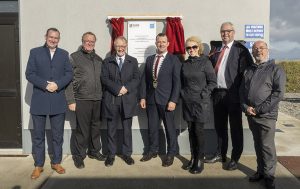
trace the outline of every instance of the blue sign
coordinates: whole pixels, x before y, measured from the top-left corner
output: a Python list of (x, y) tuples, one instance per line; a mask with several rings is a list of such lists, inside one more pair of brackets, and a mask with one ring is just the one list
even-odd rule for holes
[(264, 25), (245, 25), (245, 38), (264, 38)]
[(245, 41), (247, 42), (243, 45), (250, 51), (248, 52), (252, 53), (252, 47), (255, 42), (256, 41)]

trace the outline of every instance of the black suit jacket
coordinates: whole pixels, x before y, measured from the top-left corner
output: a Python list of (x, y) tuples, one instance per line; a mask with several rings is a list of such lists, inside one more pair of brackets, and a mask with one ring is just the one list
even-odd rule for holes
[[(248, 49), (238, 41), (234, 41), (229, 53), (225, 73), (225, 77), (226, 83), (229, 93), (229, 98), (230, 102), (235, 103), (239, 103), (239, 88), (243, 77), (243, 73), (245, 69), (253, 63), (253, 60), (251, 55)], [(210, 59), (213, 65), (214, 68), (216, 64), (221, 50), (217, 49), (215, 53), (213, 53), (210, 57)]]
[(146, 99), (146, 104), (154, 104), (154, 103), (162, 105), (166, 105), (170, 101), (177, 103), (180, 95), (181, 82), (180, 77), (181, 67), (181, 63), (178, 58), (174, 55), (168, 53), (163, 61), (159, 71), (157, 80), (158, 82), (157, 89), (153, 88), (153, 67), (155, 55), (149, 56), (146, 60), (146, 64), (144, 72), (141, 81), (141, 96), (140, 94), (141, 99)]
[[(113, 117), (111, 109), (115, 103), (116, 98), (122, 98), (122, 105), (125, 118), (133, 117), (137, 106), (137, 98), (138, 86), (140, 82), (140, 76), (137, 59), (131, 56), (126, 55), (121, 71), (119, 69), (117, 61), (115, 56), (112, 56), (105, 59), (102, 67), (101, 78), (102, 83), (103, 87), (103, 94), (102, 113), (103, 117), (109, 118)], [(128, 93), (120, 97), (117, 97), (122, 87), (123, 86), (127, 87)]]

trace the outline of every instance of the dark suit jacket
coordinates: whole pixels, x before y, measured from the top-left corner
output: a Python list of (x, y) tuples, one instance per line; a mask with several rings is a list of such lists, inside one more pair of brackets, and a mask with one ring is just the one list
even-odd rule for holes
[(146, 104), (154, 104), (154, 103), (162, 105), (166, 105), (170, 101), (177, 103), (180, 95), (181, 82), (180, 77), (181, 67), (181, 63), (177, 57), (171, 54), (167, 53), (167, 54), (160, 68), (158, 75), (157, 82), (158, 80), (158, 85), (156, 89), (153, 88), (153, 67), (155, 55), (149, 56), (146, 60), (146, 64), (144, 72), (142, 77), (141, 88), (141, 96), (140, 94), (141, 99), (146, 99)]
[[(115, 103), (117, 98), (121, 98), (121, 101), (125, 118), (133, 117), (137, 106), (137, 96), (138, 86), (140, 82), (140, 76), (137, 59), (129, 55), (125, 55), (125, 59), (120, 73), (119, 69), (118, 64), (114, 55), (105, 59), (102, 68), (101, 76), (101, 80), (103, 88), (102, 116), (108, 118), (112, 118), (112, 113), (111, 109)], [(120, 97), (117, 97), (123, 85), (128, 89), (128, 93)]]
[[(229, 93), (229, 98), (230, 102), (235, 103), (239, 103), (239, 88), (243, 77), (243, 73), (245, 69), (253, 63), (253, 60), (251, 55), (248, 49), (238, 41), (234, 41), (229, 53), (225, 73), (225, 77), (226, 83)], [(221, 49), (217, 49), (216, 53), (212, 54), (212, 56), (209, 56), (214, 68), (217, 62), (220, 50)]]
[[(71, 81), (73, 76), (71, 63), (70, 65), (69, 61), (69, 57), (68, 52), (62, 49), (58, 48), (56, 50), (52, 60), (51, 61), (50, 51), (46, 46), (38, 47), (31, 50), (26, 70), (26, 77), (29, 82), (33, 84), (33, 91), (30, 110), (31, 114), (38, 115), (53, 115), (63, 113), (67, 110), (67, 105), (65, 95), (65, 88), (67, 84)], [(54, 81), (58, 86), (58, 90), (53, 93), (46, 91), (47, 81)]]

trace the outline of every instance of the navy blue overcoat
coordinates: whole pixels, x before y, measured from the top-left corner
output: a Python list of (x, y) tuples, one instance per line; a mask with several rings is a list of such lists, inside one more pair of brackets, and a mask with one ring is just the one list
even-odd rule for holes
[[(63, 113), (67, 110), (67, 105), (64, 91), (67, 84), (71, 81), (73, 76), (72, 67), (69, 61), (69, 56), (68, 52), (60, 48), (57, 48), (52, 59), (51, 58), (49, 49), (45, 46), (41, 46), (33, 49), (31, 49), (29, 58), (25, 74), (27, 79), (33, 86), (33, 90), (31, 102), (30, 113), (36, 115), (53, 115)], [(47, 81), (54, 81), (58, 86), (58, 90), (53, 93), (46, 91)]]

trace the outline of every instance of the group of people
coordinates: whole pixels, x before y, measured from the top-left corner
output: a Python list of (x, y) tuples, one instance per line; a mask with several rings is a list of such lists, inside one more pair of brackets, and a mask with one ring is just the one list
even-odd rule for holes
[[(45, 37), (45, 45), (31, 50), (26, 71), (26, 77), (33, 85), (33, 89), (30, 112), (33, 120), (32, 140), (33, 146), (32, 151), (35, 167), (30, 178), (35, 179), (42, 173), (45, 160), (45, 118), (49, 116), (51, 125), (53, 152), (51, 156), (51, 167), (59, 174), (65, 173), (65, 169), (61, 165), (65, 112), (68, 108), (76, 113), (76, 129), (71, 136), (71, 151), (75, 166), (80, 169), (85, 167), (84, 160), (86, 156), (101, 161), (105, 161), (105, 166), (109, 167), (114, 164), (117, 147), (116, 131), (120, 120), (123, 129), (122, 144), (122, 158), (129, 166), (135, 163), (132, 157), (132, 120), (139, 102), (141, 109), (146, 109), (148, 120), (149, 149), (139, 161), (145, 162), (157, 157), (159, 149), (159, 127), (162, 120), (166, 132), (167, 148), (167, 153), (161, 166), (167, 167), (173, 165), (174, 157), (178, 153), (177, 132), (174, 119), (174, 112), (181, 96), (183, 119), (187, 122), (189, 135), (191, 159), (183, 168), (194, 174), (202, 173), (205, 163), (226, 162), (228, 145), (228, 122), (229, 120), (232, 148), (230, 161), (226, 165), (226, 170), (236, 170), (243, 150), (243, 140), (242, 111), (247, 117), (250, 129), (252, 131), (257, 159), (257, 172), (249, 178), (250, 183), (264, 179), (267, 188), (275, 188), (274, 179), (276, 164), (276, 152), (274, 143), (275, 127), (278, 114), (278, 103), (283, 97), (285, 86), (285, 72), (269, 59), (269, 51), (267, 45), (264, 41), (257, 41), (253, 44), (252, 51), (253, 59), (247, 48), (239, 42), (234, 40), (235, 31), (234, 26), (231, 22), (226, 22), (221, 25), (220, 30), (222, 45), (211, 49), (209, 56), (203, 55), (204, 48), (200, 38), (193, 36), (186, 39), (185, 46), (188, 56), (184, 62), (180, 62), (177, 56), (168, 53), (169, 42), (165, 33), (159, 33), (156, 37), (156, 54), (147, 57), (144, 71), (140, 75), (137, 59), (126, 54), (127, 40), (122, 35), (114, 40), (114, 55), (103, 60), (95, 52), (96, 35), (91, 32), (84, 33), (82, 37), (82, 44), (78, 50), (70, 55), (64, 50), (57, 47), (60, 37), (60, 32), (55, 28), (48, 28)], [(213, 106), (215, 128), (217, 135), (217, 151), (213, 157), (205, 156), (204, 126), (209, 120), (211, 109)], [(107, 122), (108, 155), (100, 154), (102, 146), (100, 140), (100, 114)]]

